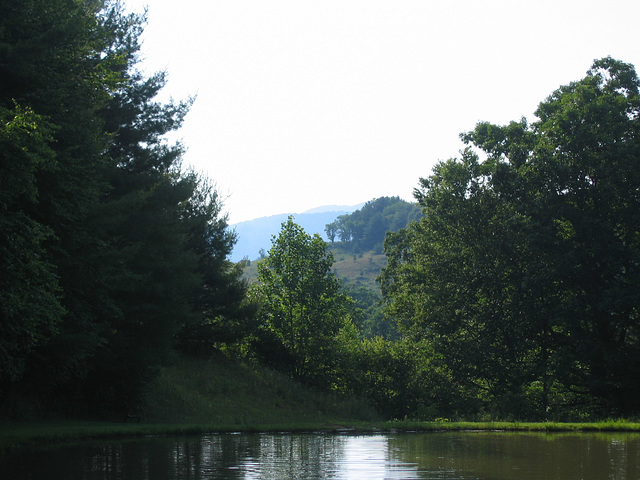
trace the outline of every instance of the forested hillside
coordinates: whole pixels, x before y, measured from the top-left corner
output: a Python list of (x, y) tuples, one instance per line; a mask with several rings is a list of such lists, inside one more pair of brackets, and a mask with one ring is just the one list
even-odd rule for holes
[[(332, 259), (331, 272), (341, 283), (343, 289), (354, 302), (354, 309), (351, 314), (354, 322), (363, 337), (370, 338), (377, 336), (397, 338), (397, 332), (393, 321), (384, 319), (382, 312), (382, 297), (377, 279), (387, 262), (382, 250), (386, 234), (406, 227), (411, 222), (420, 217), (420, 211), (417, 205), (403, 200), (398, 197), (381, 197), (367, 202), (354, 212), (341, 214), (332, 222), (325, 226), (325, 233), (331, 240), (328, 249)], [(251, 283), (258, 281), (258, 261), (247, 261), (243, 263), (244, 278)], [(295, 222), (302, 226), (295, 216)], [(336, 237), (342, 240), (336, 242)]]
[[(383, 246), (386, 234), (406, 227), (409, 223), (421, 217), (419, 205), (402, 200), (398, 197), (380, 197), (366, 202), (352, 212), (336, 215), (335, 220), (323, 226), (324, 233), (323, 238), (329, 239), (329, 249), (334, 257), (333, 272), (347, 284), (358, 287), (365, 286), (379, 290), (376, 280), (386, 262), (386, 258), (383, 253)], [(244, 278), (253, 283), (257, 277), (257, 263), (254, 261), (242, 262), (244, 269)], [(304, 228), (307, 233), (321, 233), (308, 229), (298, 216), (292, 216), (296, 224)], [(283, 218), (278, 226), (287, 220)], [(268, 247), (262, 252), (266, 255)]]
[(368, 202), (360, 209), (350, 214), (341, 215), (333, 222), (326, 225), (325, 232), (329, 241), (333, 243), (337, 240), (356, 253), (372, 250), (377, 253), (382, 253), (383, 243), (387, 232), (394, 232), (405, 227), (411, 222), (419, 219), (421, 215), (419, 206), (414, 203), (407, 202), (397, 197), (381, 197)]

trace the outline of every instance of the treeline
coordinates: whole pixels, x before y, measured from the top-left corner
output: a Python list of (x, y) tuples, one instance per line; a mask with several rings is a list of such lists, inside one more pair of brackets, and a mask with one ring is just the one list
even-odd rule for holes
[(163, 72), (146, 78), (136, 68), (144, 15), (126, 14), (118, 1), (37, 0), (2, 1), (0, 27), (0, 403), (3, 415), (118, 413), (139, 402), (142, 387), (159, 365), (170, 360), (176, 351), (194, 352), (215, 340), (235, 338), (250, 312), (241, 307), (246, 288), (237, 267), (226, 260), (236, 239), (227, 226), (218, 194), (204, 179), (181, 167), (182, 145), (165, 142), (163, 135), (180, 127), (192, 100), (163, 104), (153, 100), (166, 82)]
[(381, 253), (384, 240), (386, 233), (390, 231), (395, 232), (421, 216), (419, 206), (414, 203), (407, 202), (397, 197), (381, 197), (368, 202), (360, 209), (350, 214), (341, 215), (333, 222), (326, 225), (325, 230), (327, 237), (332, 244), (337, 238), (346, 246), (350, 247), (355, 253), (372, 250)]

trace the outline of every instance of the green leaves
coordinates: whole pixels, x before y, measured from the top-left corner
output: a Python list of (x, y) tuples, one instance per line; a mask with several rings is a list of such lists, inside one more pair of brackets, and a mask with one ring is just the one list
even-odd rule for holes
[(12, 111), (0, 106), (0, 206), (0, 299), (0, 378), (5, 377), (15, 380), (23, 376), (26, 359), (33, 349), (44, 343), (53, 336), (64, 312), (59, 298), (60, 290), (55, 267), (46, 257), (46, 242), (52, 240), (52, 231), (28, 215), (36, 208), (38, 200), (37, 175), (49, 168), (54, 152), (49, 148), (51, 125), (31, 110), (16, 105)]
[(261, 306), (259, 315), (265, 330), (281, 344), (290, 355), (293, 363), (290, 367), (294, 375), (306, 381), (321, 378), (323, 371), (331, 361), (329, 353), (346, 314), (347, 297), (341, 293), (339, 281), (330, 272), (334, 259), (319, 235), (310, 236), (290, 218), (283, 225), (279, 236), (273, 239), (273, 244), (268, 257), (258, 264), (258, 285), (254, 292), (259, 297)]

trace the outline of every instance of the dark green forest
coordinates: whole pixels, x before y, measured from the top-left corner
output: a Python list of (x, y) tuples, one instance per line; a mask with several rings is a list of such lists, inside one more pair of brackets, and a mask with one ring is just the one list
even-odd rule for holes
[[(326, 226), (331, 245), (288, 220), (257, 267), (258, 279), (251, 286), (241, 278), (243, 265), (228, 260), (236, 238), (228, 225), (221, 199), (210, 180), (182, 167), (183, 145), (167, 141), (165, 135), (179, 129), (194, 99), (161, 103), (155, 99), (167, 81), (164, 72), (145, 77), (138, 69), (140, 41), (146, 15), (127, 13), (116, 0), (0, 0), (0, 405), (3, 418), (89, 417), (115, 418), (141, 404), (148, 385), (162, 369), (188, 359), (221, 358), (283, 372), (306, 386), (365, 401), (387, 418), (433, 419), (580, 420), (640, 414), (640, 145), (640, 81), (633, 66), (611, 58), (596, 60), (583, 78), (559, 88), (540, 103), (533, 123), (523, 119), (501, 126), (482, 122), (460, 136), (467, 146), (458, 157), (439, 162), (428, 176), (418, 179), (414, 203), (386, 197), (370, 201), (361, 209)], [(387, 260), (375, 288), (347, 286), (332, 273), (337, 247), (355, 257), (365, 252), (385, 253)]]
[(144, 15), (125, 13), (118, 2), (62, 0), (1, 1), (0, 12), (0, 316), (0, 400), (4, 414), (17, 409), (34, 413), (83, 414), (119, 411), (138, 402), (142, 388), (158, 366), (171, 361), (177, 352), (198, 352), (202, 344), (224, 335), (225, 341), (241, 333), (248, 311), (241, 306), (246, 290), (238, 268), (226, 260), (235, 240), (221, 212), (222, 202), (207, 180), (181, 167), (182, 145), (167, 143), (162, 137), (180, 126), (193, 100), (164, 104), (153, 100), (167, 81), (163, 72), (146, 78), (136, 68)]

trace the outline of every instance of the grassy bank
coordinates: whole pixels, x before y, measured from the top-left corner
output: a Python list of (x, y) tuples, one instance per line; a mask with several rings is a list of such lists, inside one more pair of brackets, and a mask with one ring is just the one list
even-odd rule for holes
[(337, 423), (349, 420), (369, 421), (378, 419), (376, 413), (364, 403), (308, 388), (292, 380), (282, 373), (259, 367), (243, 365), (223, 358), (213, 361), (184, 359), (174, 366), (163, 369), (157, 379), (149, 386), (141, 413), (143, 420), (152, 423), (202, 424), (241, 427), (257, 425), (291, 425), (315, 423)]
[(580, 423), (576, 422), (503, 422), (499, 421), (483, 422), (425, 422), (397, 421), (385, 422), (378, 425), (385, 430), (394, 431), (470, 431), (474, 430), (495, 431), (534, 432), (616, 432), (620, 431), (631, 432), (640, 432), (640, 423), (623, 419), (609, 419), (605, 421)]
[(271, 424), (259, 424), (233, 425), (229, 424), (153, 423), (123, 423), (65, 420), (26, 423), (0, 423), (0, 454), (12, 449), (25, 446), (50, 445), (66, 443), (88, 439), (131, 438), (153, 435), (187, 435), (194, 434), (240, 432), (248, 433), (255, 432), (277, 432), (338, 431), (348, 427), (341, 424), (314, 422), (295, 424), (291, 423)]
[(592, 423), (465, 422), (436, 421), (432, 422), (384, 421), (362, 402), (347, 399), (306, 388), (277, 372), (242, 365), (223, 359), (215, 361), (183, 360), (174, 366), (165, 368), (147, 390), (140, 423), (58, 420), (23, 423), (0, 422), (0, 452), (22, 445), (55, 444), (88, 438), (92, 439), (152, 435), (172, 435), (214, 432), (343, 431), (358, 433), (406, 431), (488, 430), (544, 432), (591, 431), (627, 431), (640, 432), (640, 423), (623, 420), (610, 420)]
[(66, 443), (84, 439), (99, 439), (156, 435), (177, 435), (234, 432), (334, 432), (360, 434), (395, 432), (491, 431), (529, 432), (550, 433), (575, 432), (633, 432), (640, 433), (640, 423), (622, 420), (587, 423), (540, 423), (496, 422), (362, 422), (357, 421), (341, 423), (321, 422), (239, 425), (155, 423), (127, 424), (119, 423), (67, 421), (21, 424), (0, 424), (0, 453), (22, 446)]

